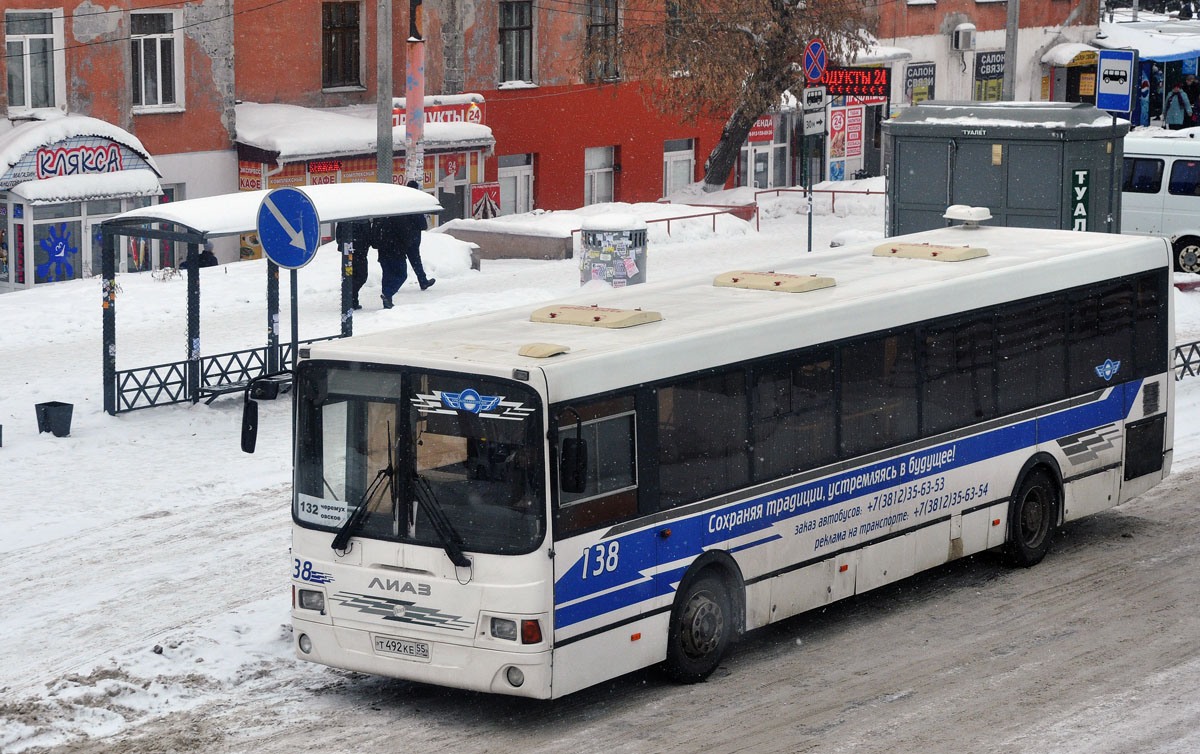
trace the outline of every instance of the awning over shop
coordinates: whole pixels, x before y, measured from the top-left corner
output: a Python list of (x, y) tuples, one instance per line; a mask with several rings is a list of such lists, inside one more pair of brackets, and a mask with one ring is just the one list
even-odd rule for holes
[(1059, 67), (1065, 67), (1081, 65), (1095, 65), (1098, 61), (1098, 49), (1091, 45), (1080, 43), (1061, 43), (1052, 47), (1043, 54), (1040, 60), (1043, 64)]
[[(106, 224), (121, 226), (149, 223), (173, 223), (207, 239), (255, 232), (259, 207), (269, 190), (260, 190), (220, 195), (154, 205), (129, 211), (108, 220)], [(296, 186), (312, 200), (320, 221), (324, 223), (393, 215), (439, 213), (443, 208), (434, 197), (422, 191), (402, 186), (373, 183)]]
[(11, 189), (35, 203), (46, 203), (135, 196), (154, 196), (162, 193), (158, 180), (161, 174), (151, 155), (137, 138), (123, 129), (99, 119), (80, 115), (49, 114), (43, 119), (25, 121), (9, 127), (9, 121), (0, 121), (0, 191)]
[(59, 176), (23, 182), (12, 187), (9, 191), (34, 205), (41, 205), (116, 198), (153, 197), (163, 194), (158, 175), (150, 169), (133, 169), (111, 173)]
[[(359, 105), (339, 108), (319, 109), (280, 104), (241, 103), (236, 106), (237, 142), (242, 153), (247, 146), (271, 157), (278, 164), (323, 158), (377, 153), (376, 108), (372, 105)], [(436, 98), (426, 98), (426, 118), (424, 142), (426, 152), (445, 152), (478, 149), (491, 150), (495, 143), (491, 128), (482, 123), (482, 98), (478, 95), (455, 95), (455, 102), (443, 104)], [(393, 117), (393, 151), (398, 155), (405, 149), (405, 127), (403, 121), (403, 102), (401, 98)]]
[(1101, 36), (1096, 37), (1095, 44), (1106, 49), (1137, 49), (1139, 59), (1163, 62), (1200, 58), (1200, 22), (1171, 20), (1149, 20), (1151, 21), (1100, 23)]

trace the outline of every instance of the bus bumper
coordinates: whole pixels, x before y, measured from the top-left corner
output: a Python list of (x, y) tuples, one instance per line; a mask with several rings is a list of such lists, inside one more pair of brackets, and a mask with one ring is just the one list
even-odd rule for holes
[[(429, 646), (430, 661), (426, 662), (378, 654), (373, 651), (371, 631), (336, 626), (293, 617), (293, 645), (297, 658), (333, 667), (462, 689), (542, 699), (551, 697), (551, 654), (549, 650), (533, 653), (507, 652), (423, 639)], [(523, 680), (518, 686), (511, 681), (510, 667), (518, 669)], [(301, 647), (301, 637), (306, 637), (311, 644), (307, 653)]]

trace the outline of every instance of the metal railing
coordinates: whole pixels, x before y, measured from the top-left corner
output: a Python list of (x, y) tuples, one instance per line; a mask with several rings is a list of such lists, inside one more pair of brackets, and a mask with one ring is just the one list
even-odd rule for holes
[(1181, 380), (1187, 376), (1200, 376), (1200, 340), (1180, 345), (1175, 348), (1173, 366), (1176, 381)]
[[(831, 199), (831, 212), (836, 211), (836, 198), (838, 194), (876, 195), (881, 196), (886, 194), (886, 190), (854, 189), (813, 189), (812, 194), (829, 194)], [(755, 199), (756, 203), (760, 195), (767, 194), (773, 194), (777, 196), (782, 193), (799, 193), (804, 194), (807, 190), (803, 187), (782, 187), (755, 191)]]
[[(199, 389), (195, 395), (190, 394), (188, 377), (193, 363), (187, 360), (116, 371), (117, 413), (158, 406), (187, 402), (197, 402), (206, 396), (209, 402), (221, 395), (242, 390), (251, 379), (267, 373), (268, 346), (200, 357), (196, 366), (200, 374)], [(282, 369), (291, 369), (294, 363), (291, 342), (278, 346), (279, 362)], [(342, 337), (333, 335), (299, 341), (301, 346)]]
[[(687, 205), (685, 206), (712, 207), (711, 211), (694, 214), (644, 220), (647, 224), (658, 223), (666, 223), (666, 229), (669, 236), (671, 232), (671, 222), (676, 222), (708, 217), (712, 217), (712, 230), (716, 231), (716, 218), (721, 215), (730, 214), (737, 216), (745, 220), (749, 221), (752, 216), (757, 219), (757, 204), (732, 206), (720, 205)], [(582, 228), (577, 228), (570, 231), (571, 236), (581, 232)]]

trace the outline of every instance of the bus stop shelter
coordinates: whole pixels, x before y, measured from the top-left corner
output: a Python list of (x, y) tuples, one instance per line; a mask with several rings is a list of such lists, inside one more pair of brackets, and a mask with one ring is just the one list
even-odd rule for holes
[[(259, 208), (269, 190), (236, 193), (155, 205), (126, 212), (103, 223), (102, 270), (103, 382), (104, 410), (111, 415), (137, 409), (212, 398), (244, 388), (250, 379), (291, 367), (296, 362), (291, 343), (279, 343), (279, 266), (268, 260), (266, 285), (267, 343), (263, 347), (207, 356), (201, 352), (199, 250), (210, 239), (256, 232)], [(172, 241), (186, 245), (187, 316), (184, 360), (117, 370), (116, 304), (116, 253), (118, 236)], [(439, 213), (443, 209), (434, 197), (417, 189), (380, 183), (357, 183), (297, 187), (310, 198), (322, 224), (400, 215)], [(353, 323), (352, 292), (352, 253), (366, 253), (339, 241), (341, 333), (304, 342), (351, 336)]]

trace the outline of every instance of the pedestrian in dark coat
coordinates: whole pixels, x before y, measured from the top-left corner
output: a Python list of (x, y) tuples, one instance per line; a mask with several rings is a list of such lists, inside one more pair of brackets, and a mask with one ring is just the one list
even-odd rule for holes
[[(420, 254), (420, 247), (422, 239), (422, 232), (428, 229), (427, 218), (422, 214), (408, 216), (409, 223), (408, 232), (406, 236), (407, 244), (405, 250), (406, 257), (416, 276), (421, 290), (426, 290), (435, 283), (436, 279), (427, 277), (424, 270)], [(417, 182), (411, 180), (406, 183), (408, 188), (419, 189)]]
[(405, 251), (407, 228), (407, 218), (403, 216), (380, 217), (372, 221), (372, 244), (377, 250), (382, 273), (382, 293), (381, 297), (385, 310), (394, 307), (392, 298), (406, 280), (407, 272)]
[(352, 264), (352, 282), (353, 286), (352, 305), (354, 309), (362, 309), (358, 294), (368, 278), (367, 250), (371, 243), (371, 226), (369, 220), (358, 220), (338, 223), (335, 233), (335, 238), (339, 244), (349, 244)]

